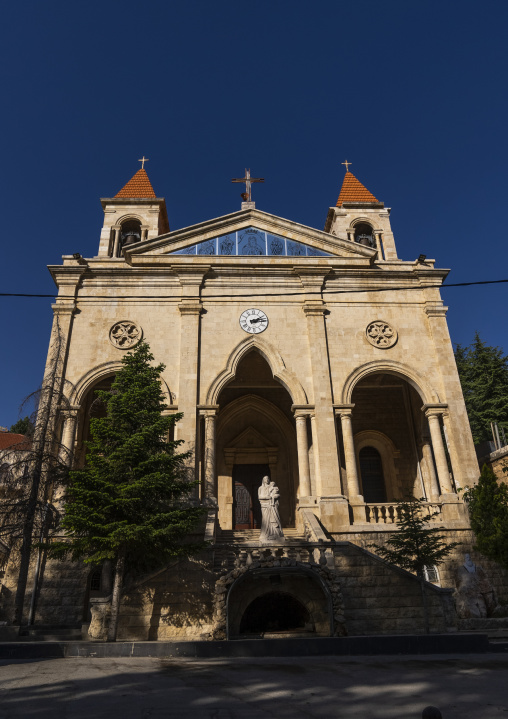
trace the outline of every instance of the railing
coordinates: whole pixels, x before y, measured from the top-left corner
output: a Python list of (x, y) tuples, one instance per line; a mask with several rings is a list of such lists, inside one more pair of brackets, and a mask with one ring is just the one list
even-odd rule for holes
[[(401, 509), (398, 503), (365, 503), (366, 517), (367, 523), (378, 524), (396, 524), (401, 516)], [(442, 521), (441, 513), (442, 509), (441, 504), (437, 503), (426, 503), (421, 505), (423, 516), (427, 521), (436, 522)]]

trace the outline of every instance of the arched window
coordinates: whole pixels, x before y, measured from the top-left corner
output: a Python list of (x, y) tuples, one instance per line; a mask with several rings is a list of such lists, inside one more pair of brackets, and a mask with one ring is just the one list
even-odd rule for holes
[(359, 453), (360, 467), (364, 499), (366, 503), (373, 503), (386, 502), (386, 491), (381, 456), (377, 449), (371, 446), (366, 446), (361, 449)]
[(367, 223), (360, 223), (355, 226), (355, 242), (368, 247), (375, 248), (375, 243), (372, 226)]
[(140, 241), (141, 239), (141, 223), (136, 220), (128, 220), (122, 224), (121, 233), (121, 248), (131, 245)]
[(434, 584), (440, 586), (440, 580), (438, 570), (436, 565), (426, 565), (424, 568), (424, 576), (427, 581)]

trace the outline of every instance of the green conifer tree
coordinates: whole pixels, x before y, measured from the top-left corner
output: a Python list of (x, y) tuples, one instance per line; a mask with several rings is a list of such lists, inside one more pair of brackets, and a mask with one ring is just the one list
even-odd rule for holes
[(459, 543), (455, 542), (449, 543), (444, 540), (439, 527), (428, 527), (427, 523), (432, 515), (424, 516), (424, 500), (416, 498), (411, 496), (397, 503), (398, 515), (397, 525), (399, 529), (386, 541), (386, 545), (371, 545), (381, 557), (392, 563), (417, 575), (420, 582), (424, 614), (426, 633), (430, 632), (430, 626), (427, 599), (425, 589), (425, 567), (439, 566)]
[(20, 434), (31, 437), (34, 431), (34, 426), (32, 420), (27, 416), (23, 417), (25, 418), (20, 419), (14, 424), (10, 427), (9, 432), (17, 434)]
[(496, 422), (508, 432), (508, 358), (499, 347), (488, 346), (480, 337), (477, 332), (472, 343), (468, 348), (457, 344), (455, 351), (455, 357), (459, 374), (472, 433), (475, 444), (492, 439), (491, 422)]
[(476, 538), (475, 548), (482, 554), (508, 568), (508, 486), (503, 482), (498, 481), (493, 471), (488, 466), (484, 464), (478, 483), (473, 487), (467, 488), (463, 495), (468, 507), (471, 526)]
[(111, 559), (115, 569), (108, 641), (116, 641), (120, 601), (126, 572), (141, 572), (162, 565), (172, 557), (189, 555), (200, 550), (204, 544), (190, 544), (188, 538), (205, 510), (190, 501), (190, 492), (195, 483), (188, 478), (185, 462), (189, 455), (176, 452), (180, 442), (168, 441), (168, 432), (179, 416), (162, 416), (162, 411), (167, 409), (159, 380), (165, 365), (152, 366), (153, 357), (146, 342), (142, 342), (122, 359), (123, 366), (114, 379), (111, 390), (96, 392), (106, 409), (106, 417), (90, 419), (91, 439), (88, 443), (85, 469), (71, 472), (62, 526), (67, 535), (66, 539), (51, 545), (51, 552), (58, 557), (69, 553), (94, 566)]

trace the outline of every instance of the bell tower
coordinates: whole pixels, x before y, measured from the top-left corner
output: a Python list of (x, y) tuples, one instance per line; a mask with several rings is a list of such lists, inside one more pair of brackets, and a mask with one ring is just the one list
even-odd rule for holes
[(101, 233), (98, 257), (122, 257), (124, 247), (153, 238), (170, 231), (166, 207), (165, 198), (157, 197), (143, 164), (147, 159), (143, 157), (142, 166), (117, 194), (112, 198), (101, 198), (101, 202), (104, 212), (104, 223)]
[(378, 250), (378, 260), (387, 260), (392, 261), (397, 259), (397, 254), (389, 217), (391, 208), (385, 208), (384, 203), (379, 201), (349, 170), (349, 164), (346, 160), (346, 172), (336, 206), (329, 209), (325, 225), (324, 231), (340, 237)]

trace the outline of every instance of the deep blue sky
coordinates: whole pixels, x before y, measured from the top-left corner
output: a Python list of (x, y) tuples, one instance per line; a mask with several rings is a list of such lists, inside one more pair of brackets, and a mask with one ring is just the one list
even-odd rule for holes
[[(103, 217), (99, 198), (114, 195), (139, 167), (138, 157), (148, 156), (147, 171), (157, 194), (166, 197), (172, 230), (240, 209), (239, 186), (229, 182), (247, 167), (267, 182), (254, 188), (257, 208), (322, 229), (329, 206), (336, 203), (347, 158), (355, 175), (392, 210), (392, 224), (400, 258), (411, 260), (421, 253), (437, 259), (437, 266), (451, 268), (450, 282), (507, 278), (506, 182), (508, 109), (506, 89), (508, 2), (332, 0), (185, 1), (153, 0), (24, 1), (2, 4), (0, 53), (2, 156), (1, 189), (3, 233), (0, 292), (52, 292), (54, 286), (46, 267), (68, 253), (96, 254)], [(2, 323), (0, 426), (16, 422), (20, 400), (41, 383), (51, 320), (50, 299), (0, 299)], [(443, 290), (453, 341), (469, 345), (477, 328), (487, 343), (507, 347), (507, 285)]]

